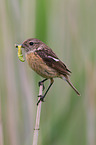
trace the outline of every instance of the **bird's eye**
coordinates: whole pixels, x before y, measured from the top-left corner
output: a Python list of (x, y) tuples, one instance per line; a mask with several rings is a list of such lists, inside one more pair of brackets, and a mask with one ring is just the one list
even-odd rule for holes
[(28, 44), (32, 45), (35, 43), (31, 42)]

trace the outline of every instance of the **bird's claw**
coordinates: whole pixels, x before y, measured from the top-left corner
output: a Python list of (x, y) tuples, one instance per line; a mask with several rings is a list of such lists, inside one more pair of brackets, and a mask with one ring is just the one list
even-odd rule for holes
[(43, 85), (43, 92), (45, 88), (45, 87), (42, 81), (38, 83), (39, 87), (42, 85)]
[(40, 101), (44, 102), (44, 96), (40, 95), (37, 97), (41, 97), (40, 98), (37, 103), (37, 107), (38, 105), (40, 102)]

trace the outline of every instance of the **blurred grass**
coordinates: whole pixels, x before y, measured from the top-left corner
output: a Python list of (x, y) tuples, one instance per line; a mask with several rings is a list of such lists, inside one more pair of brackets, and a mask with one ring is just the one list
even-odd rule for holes
[[(62, 80), (56, 78), (54, 84), (46, 98), (46, 102), (42, 106), (42, 110), (39, 140), (38, 144), (63, 145), (96, 145), (96, 77), (96, 27), (96, 7), (96, 0), (90, 0), (89, 1), (83, 0), (73, 0), (75, 1), (67, 0), (69, 1), (63, 0), (59, 1), (55, 0), (43, 1), (45, 0), (26, 0), (7, 0), (1, 0), (0, 3), (0, 95), (1, 99), (0, 106), (1, 113), (0, 119), (2, 119), (0, 122), (2, 129), (4, 145), (27, 145), (25, 144), (31, 145), (32, 143), (33, 130), (34, 126), (36, 110), (36, 104), (38, 92), (38, 82), (41, 78), (30, 69), (26, 62), (24, 63), (20, 62), (17, 57), (17, 51), (14, 46), (15, 43), (21, 43), (26, 39), (31, 37), (35, 37), (42, 40), (52, 48), (61, 59), (68, 67), (72, 72), (71, 80), (78, 90), (80, 91), (81, 95), (79, 98), (68, 85)], [(48, 84), (46, 82), (46, 87)], [(0, 138), (2, 137), (0, 134)]]

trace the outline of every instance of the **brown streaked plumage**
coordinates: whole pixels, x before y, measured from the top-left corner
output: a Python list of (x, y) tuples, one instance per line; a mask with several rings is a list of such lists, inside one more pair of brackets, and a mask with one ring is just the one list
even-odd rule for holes
[(56, 77), (64, 79), (73, 89), (77, 94), (78, 95), (80, 95), (76, 88), (73, 85), (69, 80), (69, 76), (71, 72), (66, 66), (57, 56), (52, 50), (52, 49), (47, 46), (46, 44), (39, 40), (34, 38), (32, 38), (25, 40), (22, 44), (22, 49), (23, 47), (26, 53), (26, 55), (25, 53), (26, 59), (30, 67), (41, 76), (45, 78), (42, 82), (41, 80), (42, 83), (48, 79), (52, 80), (51, 81), (51, 82), (47, 90), (44, 95), (45, 96), (42, 96), (40, 100), (37, 104), (41, 101), (43, 101), (43, 100), (47, 93), (53, 83), (53, 78), (57, 78)]
[(26, 59), (30, 67), (41, 76), (48, 79), (51, 78), (55, 77), (59, 77), (58, 71), (57, 73), (54, 69), (53, 69), (46, 65), (46, 64), (40, 56), (35, 52), (31, 52), (26, 54)]

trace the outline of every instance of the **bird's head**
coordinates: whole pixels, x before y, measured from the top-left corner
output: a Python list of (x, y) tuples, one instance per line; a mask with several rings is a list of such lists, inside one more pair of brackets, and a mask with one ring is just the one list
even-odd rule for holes
[(21, 44), (21, 48), (25, 48), (24, 49), (26, 53), (32, 51), (34, 52), (35, 51), (43, 45), (44, 43), (38, 39), (32, 38), (26, 40)]

